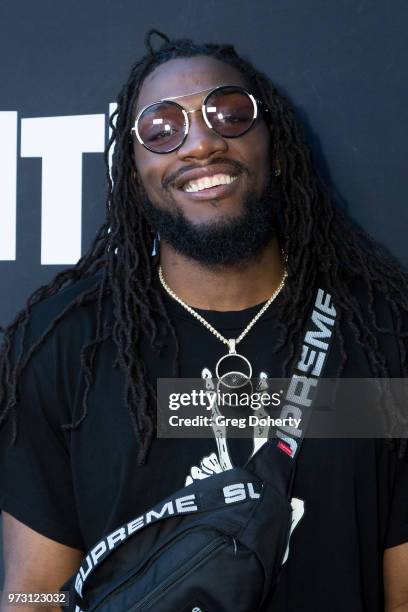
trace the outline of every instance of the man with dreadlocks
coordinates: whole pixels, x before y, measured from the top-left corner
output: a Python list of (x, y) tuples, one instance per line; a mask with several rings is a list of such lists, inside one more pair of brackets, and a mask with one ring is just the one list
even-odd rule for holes
[[(151, 31), (147, 39), (148, 53), (134, 65), (117, 101), (106, 159), (109, 186), (106, 219), (85, 257), (30, 297), (25, 308), (5, 332), (1, 358), (0, 420), (0, 503), (4, 518), (6, 590), (56, 590), (76, 570), (85, 552), (104, 535), (189, 483), (245, 462), (252, 450), (252, 440), (158, 439), (155, 434), (155, 384), (158, 377), (212, 378), (226, 349), (220, 337), (242, 337), (240, 351), (258, 378), (289, 376), (298, 359), (306, 321), (317, 283), (331, 294), (337, 313), (334, 343), (327, 366), (327, 376), (358, 377), (402, 377), (406, 375), (407, 276), (395, 261), (333, 206), (312, 165), (311, 158), (290, 106), (266, 77), (227, 45), (200, 44)], [(269, 609), (292, 612), (302, 610), (346, 612), (408, 611), (408, 471), (403, 445), (389, 436), (389, 440), (305, 440), (297, 468), (292, 501), (295, 528), (290, 550)], [(109, 172), (108, 151), (114, 145), (113, 164)], [(162, 37), (157, 49), (152, 45), (153, 35)]]

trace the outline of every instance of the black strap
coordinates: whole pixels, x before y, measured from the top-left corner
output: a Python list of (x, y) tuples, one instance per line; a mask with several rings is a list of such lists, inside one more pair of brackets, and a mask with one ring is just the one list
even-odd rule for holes
[[(333, 332), (337, 314), (330, 294), (319, 288), (317, 292), (314, 306), (309, 321), (309, 325), (304, 337), (302, 352), (289, 386), (287, 397), (288, 403), (292, 408), (302, 419), (300, 432), (287, 432), (286, 436), (281, 433), (277, 432), (278, 437), (289, 445), (293, 452), (291, 456), (294, 460), (298, 454), (312, 414), (313, 401), (317, 392), (319, 378), (322, 377), (332, 345)], [(310, 396), (310, 405), (303, 401)], [(290, 440), (298, 443), (293, 445)]]
[(279, 417), (283, 420), (290, 416), (301, 419), (300, 425), (298, 429), (286, 427), (276, 428), (273, 434), (246, 463), (245, 468), (257, 475), (264, 481), (276, 483), (280, 479), (282, 483), (286, 483), (286, 491), (293, 481), (294, 465), (297, 457), (310, 419), (312, 415), (313, 405), (317, 392), (319, 380), (323, 374), (331, 347), (336, 316), (336, 311), (330, 294), (319, 288), (309, 318), (303, 342), (301, 354), (287, 388)]

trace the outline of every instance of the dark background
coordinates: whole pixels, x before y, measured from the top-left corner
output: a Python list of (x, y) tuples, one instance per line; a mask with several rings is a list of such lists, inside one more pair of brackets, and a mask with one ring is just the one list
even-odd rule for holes
[[(0, 261), (0, 325), (6, 325), (34, 288), (51, 279), (64, 265), (41, 265), (41, 158), (20, 157), (21, 118), (108, 113), (108, 108), (127, 76), (130, 65), (144, 52), (143, 39), (147, 28), (155, 27), (175, 36), (186, 36), (209, 42), (229, 42), (271, 77), (294, 103), (319, 167), (341, 206), (370, 233), (383, 243), (406, 265), (408, 261), (406, 242), (407, 213), (406, 132), (408, 109), (406, 69), (408, 62), (407, 28), (408, 4), (405, 0), (338, 0), (331, 2), (324, 0), (157, 0), (93, 0), (56, 2), (52, 0), (0, 0), (0, 111), (18, 111), (17, 168), (17, 252), (15, 261)], [(82, 197), (82, 249), (87, 247), (104, 215), (105, 179), (101, 152), (83, 154)]]

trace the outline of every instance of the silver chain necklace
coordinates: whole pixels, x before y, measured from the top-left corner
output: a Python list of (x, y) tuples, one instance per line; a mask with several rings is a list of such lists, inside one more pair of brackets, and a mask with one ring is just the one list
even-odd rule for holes
[[(251, 364), (247, 358), (236, 352), (236, 345), (240, 343), (247, 334), (276, 298), (283, 288), (287, 277), (287, 271), (285, 268), (280, 284), (271, 296), (249, 323), (238, 337), (227, 339), (220, 333), (203, 317), (174, 293), (166, 283), (163, 276), (162, 266), (159, 266), (159, 278), (163, 287), (169, 295), (190, 313), (194, 317), (200, 322), (216, 337), (223, 343), (228, 346), (229, 352), (220, 358), (216, 364), (215, 373), (219, 381), (229, 388), (239, 388), (247, 384), (252, 377), (253, 370)], [(229, 359), (241, 360), (247, 369), (247, 373), (235, 369), (221, 373), (220, 369), (221, 363), (225, 368), (225, 362)]]

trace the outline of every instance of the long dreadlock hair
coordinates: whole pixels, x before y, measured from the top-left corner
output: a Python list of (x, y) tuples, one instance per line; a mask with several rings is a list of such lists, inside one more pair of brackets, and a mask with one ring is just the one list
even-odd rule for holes
[[(208, 55), (234, 67), (244, 76), (249, 88), (269, 107), (273, 143), (281, 164), (282, 228), (282, 247), (288, 256), (286, 286), (282, 295), (277, 350), (284, 346), (289, 348), (282, 367), (282, 376), (289, 376), (302, 342), (302, 332), (312, 297), (308, 290), (320, 277), (332, 296), (338, 312), (339, 324), (337, 328), (340, 349), (339, 376), (344, 369), (347, 359), (341, 321), (346, 322), (353, 331), (356, 342), (365, 352), (373, 377), (388, 377), (387, 365), (375, 332), (397, 335), (405, 375), (407, 369), (404, 343), (407, 333), (401, 324), (408, 309), (408, 276), (393, 257), (378, 245), (333, 205), (313, 166), (308, 148), (290, 105), (265, 75), (237, 54), (233, 46), (222, 44), (198, 44), (189, 39), (171, 39), (156, 30), (150, 30), (145, 39), (147, 53), (132, 68), (130, 74), (117, 99), (117, 108), (110, 118), (112, 133), (104, 156), (108, 186), (106, 219), (87, 252), (74, 267), (61, 272), (48, 284), (37, 289), (29, 298), (24, 308), (6, 329), (0, 356), (0, 426), (9, 415), (12, 419), (12, 444), (17, 436), (18, 380), (36, 350), (43, 344), (63, 318), (81, 304), (95, 302), (96, 332), (94, 339), (81, 348), (80, 361), (85, 383), (81, 415), (77, 421), (62, 427), (77, 428), (87, 414), (89, 392), (94, 380), (95, 355), (110, 336), (117, 350), (116, 364), (124, 372), (124, 396), (139, 448), (139, 462), (144, 463), (155, 431), (154, 392), (147, 381), (138, 349), (142, 328), (150, 336), (152, 345), (158, 349), (160, 325), (173, 336), (176, 352), (173, 375), (177, 372), (178, 345), (174, 330), (160, 294), (153, 284), (154, 269), (151, 254), (154, 232), (144, 215), (141, 203), (143, 188), (134, 166), (129, 139), (135, 116), (134, 110), (143, 81), (156, 67), (172, 59)], [(48, 297), (86, 277), (91, 277), (92, 285), (76, 297), (53, 320), (41, 336), (26, 350), (26, 332), (33, 307)], [(374, 309), (374, 288), (386, 298), (396, 322), (396, 330), (379, 327)], [(358, 277), (366, 286), (368, 320), (356, 298), (350, 294), (349, 282)], [(114, 322), (110, 327), (103, 319), (103, 302), (109, 295), (114, 305)], [(13, 345), (17, 331), (19, 339), (16, 359), (12, 360)], [(152, 43), (154, 35), (161, 38), (160, 46), (155, 48)], [(110, 151), (114, 145), (111, 171), (109, 167)]]

